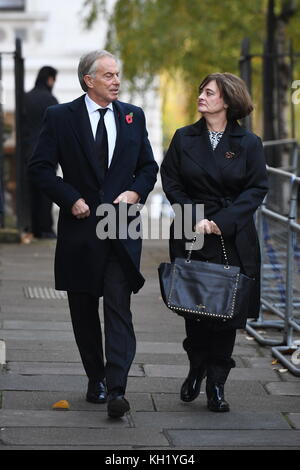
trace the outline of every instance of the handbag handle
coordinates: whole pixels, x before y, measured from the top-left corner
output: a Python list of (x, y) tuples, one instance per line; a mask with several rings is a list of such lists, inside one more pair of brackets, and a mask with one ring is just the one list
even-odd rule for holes
[[(222, 245), (222, 249), (225, 261), (225, 265), (224, 268), (226, 269), (230, 269), (230, 268), (226, 251), (225, 246), (224, 240), (221, 234), (220, 237), (221, 243)], [(196, 236), (195, 236), (191, 244), (191, 246), (189, 250), (187, 255), (186, 262), (189, 263), (191, 262), (191, 257), (193, 249), (194, 244), (196, 240)]]

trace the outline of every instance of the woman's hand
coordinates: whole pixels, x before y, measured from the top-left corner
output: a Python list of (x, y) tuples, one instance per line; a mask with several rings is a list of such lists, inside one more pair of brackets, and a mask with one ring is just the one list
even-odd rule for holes
[(204, 219), (203, 219), (195, 225), (194, 229), (196, 233), (208, 234), (212, 234), (221, 235), (221, 232), (219, 228), (212, 220)]
[(140, 199), (140, 195), (137, 193), (133, 191), (126, 191), (122, 193), (112, 202), (115, 204), (122, 202), (124, 202), (128, 204), (134, 204), (138, 203)]

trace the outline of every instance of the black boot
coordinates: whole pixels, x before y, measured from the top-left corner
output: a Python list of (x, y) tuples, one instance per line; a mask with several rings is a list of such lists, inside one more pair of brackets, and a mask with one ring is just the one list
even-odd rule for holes
[(207, 406), (209, 410), (216, 412), (225, 412), (230, 411), (230, 408), (228, 403), (225, 399), (224, 394), (224, 384), (211, 384), (207, 383), (206, 387), (207, 399)]
[(186, 402), (190, 402), (197, 398), (200, 392), (201, 383), (203, 379), (206, 375), (206, 367), (203, 365), (196, 367), (190, 366), (190, 370), (188, 375), (181, 388), (180, 397), (182, 401)]
[(207, 369), (207, 380), (206, 384), (207, 404), (208, 409), (215, 412), (225, 412), (230, 411), (230, 407), (228, 403), (225, 399), (224, 392), (224, 385), (231, 369), (231, 368), (235, 366), (235, 362), (231, 359), (229, 364), (220, 365), (214, 364), (210, 364)]

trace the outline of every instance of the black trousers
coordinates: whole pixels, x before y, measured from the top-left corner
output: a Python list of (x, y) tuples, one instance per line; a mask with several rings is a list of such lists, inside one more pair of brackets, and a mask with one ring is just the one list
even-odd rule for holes
[(68, 298), (73, 328), (76, 341), (87, 376), (90, 380), (95, 381), (106, 379), (108, 393), (115, 389), (125, 394), (128, 373), (136, 352), (136, 342), (130, 307), (131, 291), (125, 275), (115, 253), (111, 251), (107, 264), (104, 277), (103, 298), (104, 330), (104, 336), (105, 340), (103, 349), (101, 324), (98, 311), (99, 305), (99, 298), (86, 293), (68, 292)]
[(214, 365), (224, 367), (229, 369), (235, 366), (235, 363), (231, 356), (234, 348), (236, 333), (236, 328), (224, 329), (218, 328), (214, 320), (207, 320), (195, 321), (186, 319), (185, 322), (187, 336), (183, 342), (183, 346), (189, 358), (191, 365), (196, 367), (204, 363), (207, 365)]

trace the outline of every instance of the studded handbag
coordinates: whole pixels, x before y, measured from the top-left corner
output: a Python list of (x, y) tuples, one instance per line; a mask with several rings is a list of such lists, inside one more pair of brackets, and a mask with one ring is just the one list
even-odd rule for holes
[(194, 239), (188, 252), (186, 259), (182, 258), (175, 258), (174, 262), (170, 263), (160, 263), (158, 271), (161, 292), (163, 301), (168, 308), (178, 314), (186, 318), (198, 320), (204, 317), (226, 321), (231, 319), (241, 313), (247, 308), (251, 289), (254, 283), (254, 278), (249, 277), (240, 272), (240, 267), (229, 265), (223, 237), (220, 236), (225, 264), (219, 264), (195, 260), (191, 259), (193, 249)]

